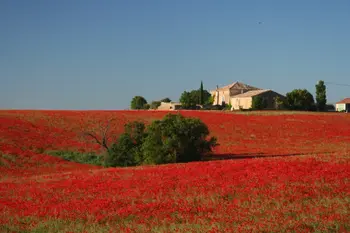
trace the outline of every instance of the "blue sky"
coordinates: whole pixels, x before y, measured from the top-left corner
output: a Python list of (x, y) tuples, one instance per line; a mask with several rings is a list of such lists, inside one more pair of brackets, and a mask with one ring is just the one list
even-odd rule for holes
[[(274, 0), (240, 0), (170, 0), (115, 0), (111, 1), (71, 0), (50, 1), (44, 0), (0, 0), (0, 108), (51, 109), (124, 109), (129, 107), (132, 96), (141, 95), (150, 101), (167, 97), (177, 101), (182, 91), (199, 88), (201, 79), (206, 89), (213, 89), (217, 85), (227, 85), (237, 80), (257, 87), (271, 89), (284, 94), (295, 88), (306, 88), (314, 95), (316, 82), (321, 79), (329, 82), (350, 84), (350, 0)], [(328, 102), (335, 102), (350, 95), (350, 86), (327, 85)]]

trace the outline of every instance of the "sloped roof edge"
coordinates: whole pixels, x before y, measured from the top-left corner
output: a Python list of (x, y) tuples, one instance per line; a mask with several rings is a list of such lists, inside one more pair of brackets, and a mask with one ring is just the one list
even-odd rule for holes
[(340, 104), (345, 103), (346, 104), (350, 104), (350, 98), (346, 98), (342, 100), (336, 103), (336, 104)]
[(273, 91), (269, 89), (262, 89), (260, 90), (253, 90), (240, 94), (232, 96), (232, 98), (236, 98), (251, 97), (264, 93), (269, 91)]

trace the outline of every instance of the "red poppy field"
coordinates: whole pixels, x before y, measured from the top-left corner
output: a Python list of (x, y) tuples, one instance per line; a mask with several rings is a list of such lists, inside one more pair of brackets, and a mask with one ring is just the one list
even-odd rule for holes
[(113, 119), (110, 134), (116, 136), (121, 133), (126, 122), (134, 120), (141, 120), (147, 123), (163, 117), (167, 112), (146, 111), (20, 111), (0, 111), (0, 232), (350, 232), (350, 115), (333, 113), (307, 114), (266, 112), (241, 114), (218, 112), (182, 111), (183, 116), (200, 118), (207, 124), (212, 135), (217, 137), (220, 144), (214, 151), (210, 161), (154, 166), (144, 166), (129, 168), (107, 168), (71, 162), (48, 155), (47, 151), (59, 150), (100, 152), (101, 148), (91, 140), (81, 137), (84, 131), (98, 131), (100, 124)]

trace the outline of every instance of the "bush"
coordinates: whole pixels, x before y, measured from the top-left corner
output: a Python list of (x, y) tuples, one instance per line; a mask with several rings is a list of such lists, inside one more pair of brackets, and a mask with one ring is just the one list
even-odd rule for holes
[(209, 140), (205, 140), (209, 134), (208, 128), (200, 119), (192, 118), (186, 118), (179, 114), (175, 115), (169, 114), (164, 117), (163, 120), (154, 121), (149, 127), (147, 131), (147, 135), (141, 149), (144, 159), (144, 163), (149, 164), (155, 164), (174, 163), (183, 162), (200, 161), (203, 155), (212, 151), (212, 148), (217, 145), (217, 141), (215, 137), (211, 137)]
[[(109, 127), (109, 122), (105, 128), (101, 130), (103, 135), (100, 141), (95, 133), (88, 132), (84, 134), (91, 137), (106, 150), (106, 156), (98, 158), (98, 163), (113, 167), (118, 166), (135, 166), (145, 164), (158, 164), (200, 161), (204, 155), (211, 152), (213, 148), (218, 145), (216, 137), (212, 137), (207, 140), (209, 133), (208, 127), (198, 118), (186, 118), (179, 114), (168, 114), (161, 120), (156, 120), (146, 128), (144, 122), (135, 121), (124, 125), (124, 132), (110, 147), (107, 142), (107, 134)], [(81, 158), (74, 155), (74, 161), (81, 161), (85, 163), (89, 160), (97, 159), (96, 157), (83, 157)]]
[(229, 103), (230, 104), (225, 104), (224, 108), (222, 109), (227, 110), (231, 110), (232, 109), (232, 105)]
[(117, 142), (113, 144), (109, 152), (105, 162), (106, 166), (124, 166), (122, 167), (129, 166), (133, 166), (141, 164), (143, 160), (140, 150), (145, 137), (145, 125), (141, 122), (136, 121), (129, 123), (124, 126), (125, 132), (119, 136)]
[(194, 118), (186, 118), (179, 114), (168, 114), (161, 120), (156, 120), (146, 128), (144, 123), (136, 121), (129, 123), (124, 126), (125, 132), (121, 134), (115, 143), (107, 149), (107, 154), (105, 162), (105, 166), (135, 166), (145, 164), (158, 164), (200, 161), (204, 155), (212, 151), (212, 148), (218, 145), (215, 137), (211, 137), (208, 141), (209, 129), (200, 119)]

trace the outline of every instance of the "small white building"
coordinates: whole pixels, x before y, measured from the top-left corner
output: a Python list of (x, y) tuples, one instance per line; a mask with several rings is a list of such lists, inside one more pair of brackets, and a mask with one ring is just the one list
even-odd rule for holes
[(346, 112), (350, 112), (350, 98), (346, 98), (336, 103), (336, 111), (341, 112), (345, 111)]
[(177, 110), (181, 108), (181, 103), (177, 102), (161, 102), (160, 106), (156, 109), (159, 110)]

